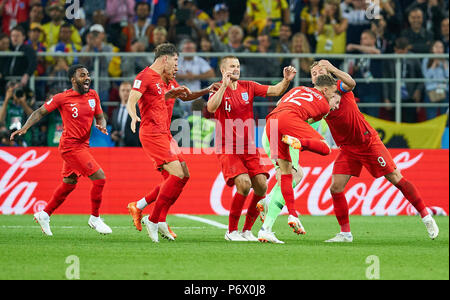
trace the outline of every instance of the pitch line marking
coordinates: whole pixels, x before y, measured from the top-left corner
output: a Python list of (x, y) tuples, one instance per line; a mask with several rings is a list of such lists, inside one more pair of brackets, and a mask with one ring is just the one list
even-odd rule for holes
[(223, 229), (227, 229), (228, 227), (227, 225), (211, 220), (195, 216), (183, 214), (174, 214), (179, 217), (193, 220), (211, 225), (218, 228)]

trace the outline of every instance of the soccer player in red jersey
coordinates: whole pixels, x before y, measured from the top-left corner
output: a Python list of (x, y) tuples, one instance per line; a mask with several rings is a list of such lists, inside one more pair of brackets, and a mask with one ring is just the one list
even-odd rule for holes
[(332, 183), (330, 189), (333, 201), (335, 214), (342, 231), (326, 242), (353, 242), (353, 237), (350, 230), (348, 206), (344, 191), (346, 185), (352, 176), (359, 177), (362, 167), (366, 168), (374, 178), (383, 176), (400, 190), (408, 201), (415, 207), (420, 214), (431, 239), (436, 238), (439, 232), (438, 226), (427, 210), (425, 204), (415, 186), (400, 174), (389, 152), (381, 140), (376, 130), (371, 127), (359, 110), (352, 91), (357, 85), (350, 75), (338, 69), (325, 59), (311, 65), (311, 80), (315, 84), (319, 76), (326, 74), (332, 74), (338, 78), (337, 87), (341, 95), (341, 102), (339, 108), (329, 113), (325, 118), (335, 142), (340, 148), (339, 154), (334, 164), (332, 175)]
[(288, 225), (298, 234), (303, 234), (305, 233), (294, 206), (294, 196), (292, 184), (293, 177), (292, 172), (292, 163), (289, 151), (289, 146), (302, 151), (307, 150), (322, 155), (330, 155), (331, 149), (322, 136), (307, 123), (312, 123), (321, 119), (332, 110), (339, 106), (340, 97), (337, 93), (336, 82), (331, 76), (324, 75), (317, 78), (315, 89), (303, 86), (297, 87), (292, 89), (282, 97), (278, 105), (267, 117), (266, 134), (270, 143), (271, 158), (275, 160), (280, 168), (281, 175), (280, 182), (281, 191), (289, 213), (288, 220)]
[(59, 145), (59, 150), (63, 160), (62, 174), (63, 178), (62, 183), (55, 191), (52, 198), (43, 211), (34, 214), (35, 219), (40, 225), (45, 235), (52, 235), (49, 224), (51, 214), (64, 202), (67, 197), (76, 187), (78, 177), (85, 176), (92, 180), (91, 194), (91, 215), (88, 222), (89, 226), (102, 234), (108, 234), (112, 232), (109, 226), (105, 224), (99, 216), (99, 210), (102, 200), (102, 193), (106, 181), (104, 172), (89, 152), (89, 139), (94, 116), (96, 122), (96, 126), (102, 133), (107, 134), (106, 125), (98, 94), (93, 90), (89, 88), (91, 81), (89, 71), (82, 65), (74, 65), (69, 68), (68, 75), (72, 84), (72, 88), (56, 95), (31, 114), (27, 121), (21, 129), (14, 132), (11, 136), (11, 140), (17, 135), (22, 135), (42, 118), (57, 108), (62, 116), (64, 128)]
[[(222, 76), (221, 86), (215, 93), (211, 93), (206, 107), (210, 113), (214, 113), (217, 121), (216, 134), (216, 151), (226, 183), (230, 186), (236, 185), (237, 191), (233, 198), (230, 211), (228, 230), (225, 234), (225, 239), (231, 241), (259, 241), (252, 233), (251, 229), (259, 213), (256, 206), (259, 200), (264, 199), (267, 188), (267, 179), (269, 175), (264, 169), (260, 162), (261, 157), (255, 146), (253, 135), (254, 131), (253, 104), (253, 96), (280, 96), (288, 88), (290, 81), (294, 78), (296, 71), (294, 67), (286, 67), (283, 71), (284, 78), (281, 82), (273, 86), (263, 85), (250, 81), (240, 81), (240, 64), (238, 58), (233, 56), (223, 57), (220, 64)], [(243, 206), (251, 187), (255, 190), (249, 205), (242, 233), (238, 232), (238, 225)]]
[[(158, 231), (164, 237), (172, 241), (176, 236), (166, 223), (166, 218), (168, 210), (177, 200), (190, 176), (189, 171), (177, 143), (173, 138), (170, 132), (170, 124), (175, 97), (185, 101), (193, 100), (208, 93), (210, 89), (206, 89), (196, 92), (191, 92), (186, 86), (179, 86), (174, 78), (178, 67), (178, 52), (174, 45), (166, 43), (155, 48), (155, 60), (153, 64), (142, 71), (137, 75), (127, 104), (128, 111), (132, 119), (131, 126), (132, 131), (135, 132), (137, 122), (140, 121), (140, 141), (145, 152), (154, 163), (156, 169), (160, 171), (165, 180), (142, 199), (136, 202), (129, 203), (128, 208), (137, 229), (141, 231), (140, 220), (142, 219), (153, 242), (158, 242)], [(151, 216), (142, 218), (142, 210), (155, 200), (156, 202)], [(136, 106), (138, 102), (141, 119), (136, 115)]]

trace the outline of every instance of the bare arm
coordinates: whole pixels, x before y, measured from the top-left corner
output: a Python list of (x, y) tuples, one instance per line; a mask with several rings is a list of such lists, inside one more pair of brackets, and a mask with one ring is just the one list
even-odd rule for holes
[(325, 60), (320, 60), (318, 65), (323, 65), (327, 70), (329, 72), (333, 74), (339, 79), (343, 82), (343, 87), (346, 91), (350, 91), (354, 89), (356, 85), (356, 83), (352, 77), (347, 73), (343, 71), (340, 70), (332, 65), (329, 61)]
[(354, 44), (350, 44), (346, 46), (348, 51), (352, 51), (356, 50), (362, 52), (366, 54), (380, 54), (381, 52), (380, 50), (375, 47), (366, 46)]
[(267, 96), (281, 96), (286, 90), (288, 88), (291, 81), (295, 76), (296, 74), (296, 70), (293, 66), (289, 66), (284, 68), (283, 73), (284, 77), (282, 81), (275, 85), (269, 87), (267, 91)]
[(100, 114), (95, 116), (96, 122), (96, 128), (98, 129), (104, 134), (108, 135), (107, 128), (106, 129), (107, 124), (106, 119), (104, 117), (103, 113)]
[(127, 105), (127, 110), (132, 120), (131, 123), (131, 129), (134, 134), (136, 131), (136, 122), (141, 121), (136, 112), (136, 105), (138, 101), (142, 96), (142, 93), (139, 92), (135, 90), (131, 90), (128, 100)]
[(30, 127), (37, 123), (44, 117), (49, 113), (45, 107), (44, 105), (38, 109), (33, 112), (27, 120), (25, 124), (24, 124), (22, 128), (16, 131), (11, 134), (10, 140), (13, 140), (15, 135), (22, 135), (26, 133)]
[(203, 89), (195, 92), (191, 92), (190, 94), (184, 95), (179, 96), (178, 98), (183, 101), (189, 101), (197, 99), (209, 93), (214, 92), (215, 92), (220, 88), (221, 84), (219, 83), (214, 83), (212, 84), (206, 88)]

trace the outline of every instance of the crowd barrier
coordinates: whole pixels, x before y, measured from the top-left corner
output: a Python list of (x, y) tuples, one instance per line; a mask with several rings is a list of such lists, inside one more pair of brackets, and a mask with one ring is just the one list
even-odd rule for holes
[[(57, 148), (35, 147), (37, 148), (0, 148), (0, 214), (30, 214), (42, 210), (51, 197), (54, 190), (61, 180), (62, 161)], [(101, 210), (101, 214), (127, 214), (127, 202), (139, 200), (157, 184), (161, 182), (162, 177), (154, 168), (152, 163), (140, 148), (91, 148), (92, 153), (105, 172), (107, 179)], [(232, 197), (237, 189), (226, 186), (215, 154), (185, 154), (191, 177), (179, 199), (171, 209), (169, 213), (228, 215)], [(427, 205), (441, 207), (448, 215), (449, 209), (449, 150), (429, 150), (389, 149), (401, 173), (416, 185)], [(383, 177), (375, 180), (365, 169), (360, 177), (351, 179), (346, 189), (346, 195), (349, 202), (350, 213), (356, 215), (413, 215), (415, 210), (397, 189)], [(305, 174), (301, 183), (295, 188), (296, 208), (301, 214), (320, 215), (333, 214), (332, 198), (329, 191), (333, 162), (340, 150), (333, 150), (331, 155), (324, 157), (304, 151), (299, 158)], [(56, 212), (60, 214), (90, 214), (89, 192), (91, 185), (90, 180), (81, 178), (77, 188)], [(268, 183), (270, 190), (275, 183), (275, 170), (265, 155), (263, 160), (271, 177)], [(150, 213), (151, 209), (147, 208), (145, 213)]]

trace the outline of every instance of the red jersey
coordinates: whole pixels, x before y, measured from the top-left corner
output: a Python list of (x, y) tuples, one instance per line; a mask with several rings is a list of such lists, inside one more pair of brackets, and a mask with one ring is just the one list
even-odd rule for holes
[(303, 86), (299, 86), (292, 89), (282, 97), (279, 104), (266, 118), (267, 119), (274, 113), (286, 110), (295, 111), (302, 120), (306, 121), (311, 118), (315, 121), (318, 121), (328, 114), (330, 110), (329, 104), (326, 98), (316, 89)]
[(64, 92), (57, 94), (43, 105), (50, 112), (56, 109), (58, 109), (61, 115), (64, 129), (60, 140), (59, 149), (62, 152), (89, 146), (89, 140), (94, 116), (96, 116), (103, 113), (101, 106), (99, 97), (96, 91), (92, 90), (82, 95), (71, 89)]
[(165, 100), (165, 93), (173, 88), (178, 86), (178, 84), (174, 79), (165, 84), (160, 75), (149, 67), (147, 67), (137, 75), (133, 85), (133, 89), (143, 94), (138, 103), (141, 117), (140, 130), (144, 130), (147, 134), (163, 134), (170, 133), (170, 120), (172, 115), (172, 111), (175, 99)]
[(360, 111), (357, 105), (352, 91), (347, 92), (342, 87), (342, 82), (340, 79), (337, 84), (338, 89), (341, 94), (339, 109), (332, 111), (327, 115), (325, 119), (329, 127), (334, 140), (338, 146), (345, 145), (359, 145), (364, 143), (368, 137), (379, 134), (373, 129), (365, 119), (363, 115)]
[(20, 23), (27, 21), (29, 13), (29, 0), (7, 0), (2, 2), (6, 3), (5, 4), (3, 9), (2, 24), (2, 31), (9, 35), (11, 30)]
[[(216, 142), (216, 149), (219, 153), (232, 154), (241, 154), (248, 153), (249, 145), (254, 149), (256, 149), (254, 142), (254, 125), (253, 100), (255, 96), (266, 97), (269, 86), (260, 84), (252, 81), (237, 81), (237, 87), (234, 91), (230, 86), (226, 89), (220, 105), (214, 115), (217, 123), (215, 144)], [(209, 99), (215, 94), (211, 93)]]

